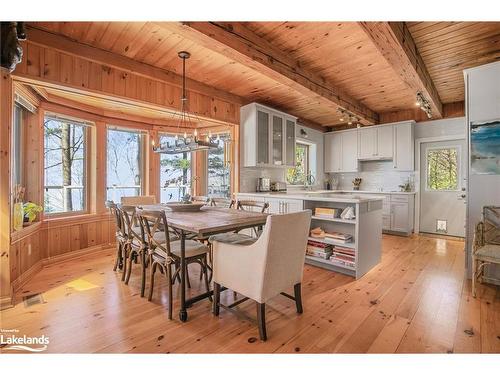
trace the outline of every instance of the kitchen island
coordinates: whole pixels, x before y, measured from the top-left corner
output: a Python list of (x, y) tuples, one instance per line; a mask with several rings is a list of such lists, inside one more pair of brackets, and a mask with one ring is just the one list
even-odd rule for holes
[[(337, 254), (336, 250), (347, 253), (352, 253), (353, 261), (344, 262), (341, 256), (324, 259), (318, 256), (306, 255), (306, 263), (359, 278), (380, 262), (381, 252), (382, 218), (383, 197), (374, 195), (317, 191), (313, 192), (301, 191), (294, 192), (242, 193), (237, 194), (238, 200), (249, 199), (269, 203), (269, 212), (273, 214), (283, 214), (308, 209), (312, 210), (311, 229), (320, 228), (324, 232), (330, 234), (343, 234), (348, 240), (339, 240), (328, 236), (322, 237), (312, 236), (308, 239), (318, 246), (322, 245), (332, 249), (333, 254)], [(354, 218), (342, 218), (337, 215), (319, 215), (317, 208), (336, 209), (336, 212), (341, 212), (351, 206), (354, 212)]]

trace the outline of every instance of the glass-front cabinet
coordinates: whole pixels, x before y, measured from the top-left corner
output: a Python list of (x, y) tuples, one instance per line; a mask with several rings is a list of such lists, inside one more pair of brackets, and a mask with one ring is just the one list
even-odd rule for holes
[(285, 140), (284, 134), (283, 117), (280, 116), (273, 113), (272, 117), (273, 121), (272, 122), (272, 164), (277, 165), (284, 165), (283, 157), (284, 157), (283, 151), (284, 145), (284, 138)]
[(243, 167), (272, 166), (293, 166), (295, 159), (295, 128), (296, 118), (290, 115), (256, 103), (252, 103), (241, 107), (240, 118), (241, 131), (240, 153)]

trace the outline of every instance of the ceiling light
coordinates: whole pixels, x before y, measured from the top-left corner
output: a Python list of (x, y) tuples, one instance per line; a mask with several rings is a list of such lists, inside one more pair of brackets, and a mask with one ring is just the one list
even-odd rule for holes
[(430, 102), (425, 97), (422, 92), (418, 91), (416, 95), (416, 104), (421, 110), (425, 112), (428, 118), (432, 118), (432, 110)]

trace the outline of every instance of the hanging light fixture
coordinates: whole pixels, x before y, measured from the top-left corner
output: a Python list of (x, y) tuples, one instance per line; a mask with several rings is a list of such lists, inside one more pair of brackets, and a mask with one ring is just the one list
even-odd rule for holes
[[(154, 152), (166, 154), (175, 154), (205, 150), (218, 147), (218, 141), (212, 138), (211, 132), (204, 136), (198, 134), (198, 130), (194, 127), (195, 125), (192, 120), (191, 116), (195, 116), (199, 123), (200, 119), (194, 114), (189, 114), (187, 107), (186, 82), (186, 61), (190, 56), (190, 52), (182, 51), (177, 54), (182, 60), (182, 87), (181, 108), (180, 113), (174, 113), (174, 118), (178, 116), (177, 130), (173, 142), (166, 142), (157, 146), (153, 140), (152, 147)], [(188, 130), (192, 129), (194, 128), (192, 135), (188, 135)]]

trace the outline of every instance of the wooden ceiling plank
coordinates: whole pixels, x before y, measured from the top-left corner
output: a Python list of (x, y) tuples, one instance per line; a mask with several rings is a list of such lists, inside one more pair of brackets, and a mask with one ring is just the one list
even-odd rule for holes
[[(182, 77), (175, 73), (145, 64), (117, 54), (84, 44), (72, 41), (65, 37), (32, 27), (28, 25), (28, 33), (30, 42), (35, 44), (52, 48), (70, 55), (76, 56), (134, 73), (139, 75), (168, 83), (180, 87), (182, 83)], [(199, 82), (188, 78), (187, 83), (190, 90), (209, 96), (216, 97), (220, 99), (239, 104), (243, 102), (242, 98)]]
[(442, 118), (442, 104), (437, 90), (418, 51), (414, 41), (407, 27), (404, 22), (359, 22), (360, 25), (386, 59), (407, 85), (416, 92), (422, 91), (431, 104), (434, 118)]
[(378, 123), (378, 115), (363, 104), (327, 82), (320, 76), (302, 68), (299, 63), (280, 50), (239, 23), (186, 22), (182, 23), (165, 22), (157, 24), (190, 39), (202, 46), (229, 58), (255, 70), (280, 83), (291, 87), (302, 94), (317, 96), (322, 102), (331, 104), (348, 110), (360, 117), (363, 123), (368, 124)]

